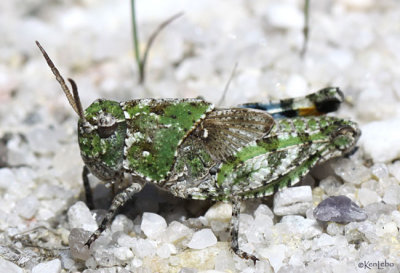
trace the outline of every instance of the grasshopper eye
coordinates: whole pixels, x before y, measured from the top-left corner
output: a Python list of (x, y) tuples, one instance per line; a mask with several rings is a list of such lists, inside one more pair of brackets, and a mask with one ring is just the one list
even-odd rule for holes
[(116, 130), (118, 125), (115, 118), (112, 115), (108, 114), (101, 113), (98, 118), (98, 122), (97, 127), (98, 125), (97, 131), (100, 137), (103, 138), (107, 138), (111, 136), (115, 131)]

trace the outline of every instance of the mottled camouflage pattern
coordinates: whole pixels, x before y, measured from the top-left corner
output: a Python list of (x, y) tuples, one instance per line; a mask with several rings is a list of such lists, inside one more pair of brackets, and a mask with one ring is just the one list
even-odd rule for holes
[(244, 104), (239, 108), (215, 109), (211, 104), (199, 99), (150, 99), (134, 100), (120, 103), (106, 100), (98, 100), (87, 108), (79, 122), (79, 141), (82, 157), (90, 171), (103, 180), (115, 183), (121, 187), (124, 173), (130, 173), (134, 178), (134, 183), (124, 187), (120, 193), (114, 197), (113, 203), (99, 228), (87, 241), (88, 246), (100, 235), (114, 215), (117, 209), (143, 187), (144, 183), (151, 182), (181, 198), (229, 201), (234, 204), (234, 212), (231, 224), (232, 228), (232, 249), (241, 257), (257, 260), (255, 256), (250, 255), (240, 249), (237, 243), (240, 200), (270, 195), (281, 189), (296, 184), (316, 164), (344, 154), (353, 148), (360, 134), (357, 125), (350, 121), (327, 116), (315, 117), (324, 113), (336, 110), (343, 99), (343, 95), (338, 88), (327, 88), (303, 98), (288, 99), (268, 104)]
[[(343, 100), (343, 93), (337, 88), (329, 87), (302, 98), (287, 99), (277, 102), (244, 104), (236, 108), (218, 109), (201, 99), (139, 99), (121, 103), (107, 100), (97, 100), (84, 111), (81, 104), (76, 84), (73, 80), (68, 79), (72, 87), (70, 91), (63, 78), (41, 45), (36, 42), (65, 94), (70, 104), (79, 117), (78, 128), (78, 136), (81, 153), (85, 166), (83, 173), (85, 189), (90, 189), (87, 177), (88, 169), (101, 180), (116, 185), (119, 192), (115, 194), (111, 205), (98, 229), (91, 235), (85, 245), (90, 246), (108, 226), (118, 209), (126, 203), (133, 195), (141, 190), (146, 182), (151, 182), (179, 197), (186, 198), (220, 200), (233, 202), (233, 209), (231, 222), (232, 250), (242, 258), (258, 260), (255, 256), (240, 250), (238, 242), (240, 207), (240, 200), (269, 195), (285, 187), (295, 185), (316, 164), (333, 157), (341, 156), (351, 151), (358, 139), (360, 132), (356, 124), (350, 121), (331, 117), (315, 117), (322, 114), (335, 111)], [(124, 174), (132, 174), (132, 180), (127, 184), (124, 180)], [(87, 193), (88, 201), (91, 193)]]
[(357, 126), (354, 122), (338, 119), (333, 117), (311, 118), (299, 117), (291, 119), (276, 120), (270, 133), (258, 139), (239, 149), (236, 154), (223, 162), (213, 159), (199, 142), (192, 140), (180, 149), (174, 172), (181, 174), (180, 178), (166, 184), (170, 192), (181, 197), (186, 198), (222, 200), (228, 201), (235, 197), (244, 199), (267, 196), (272, 194), (278, 190), (298, 183), (305, 174), (316, 164), (333, 157), (339, 156), (353, 147), (359, 135)]

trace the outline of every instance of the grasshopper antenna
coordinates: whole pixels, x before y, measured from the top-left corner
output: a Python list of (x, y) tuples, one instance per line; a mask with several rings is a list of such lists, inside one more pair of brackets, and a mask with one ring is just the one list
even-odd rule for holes
[(80, 100), (76, 83), (71, 79), (68, 79), (68, 80), (72, 87), (73, 92), (71, 94), (71, 92), (60, 73), (50, 58), (47, 53), (37, 40), (36, 44), (40, 50), (46, 61), (48, 65), (51, 69), (66, 96), (71, 106), (81, 119), (85, 120), (83, 112), (83, 109)]
[(238, 66), (238, 62), (236, 62), (233, 68), (230, 76), (227, 83), (226, 84), (225, 88), (224, 89), (223, 94), (218, 103), (218, 106), (222, 106), (221, 105), (225, 99), (226, 94), (229, 88), (230, 84), (236, 73), (237, 68)]

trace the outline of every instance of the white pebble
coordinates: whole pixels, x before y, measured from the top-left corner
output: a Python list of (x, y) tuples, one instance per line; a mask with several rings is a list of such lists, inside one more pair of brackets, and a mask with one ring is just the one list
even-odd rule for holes
[(334, 236), (338, 235), (342, 235), (344, 232), (344, 225), (342, 224), (337, 223), (333, 222), (330, 222), (327, 227), (326, 229), (328, 234)]
[(115, 248), (114, 253), (115, 257), (121, 261), (126, 261), (132, 258), (133, 258), (133, 254), (131, 250), (127, 247), (117, 247), (119, 248)]
[(202, 230), (195, 232), (191, 240), (188, 244), (187, 246), (190, 248), (195, 249), (203, 249), (214, 245), (217, 243), (217, 239), (211, 229), (202, 229)]
[(104, 267), (109, 267), (114, 266), (119, 264), (119, 262), (117, 258), (116, 257), (115, 252), (116, 248), (112, 247), (107, 247), (105, 248), (100, 248), (94, 251), (93, 257), (94, 257), (96, 263), (101, 266)]
[(272, 220), (274, 217), (274, 215), (272, 211), (268, 206), (264, 204), (260, 204), (254, 212), (254, 217), (256, 218), (260, 216), (267, 216), (271, 218)]
[(158, 247), (156, 252), (158, 256), (162, 258), (166, 258), (170, 257), (171, 254), (176, 254), (177, 251), (175, 246), (173, 244), (165, 243), (167, 244), (163, 244), (159, 247)]
[(13, 273), (24, 273), (25, 271), (21, 268), (15, 264), (0, 257), (0, 268), (2, 272)]
[(57, 273), (61, 272), (61, 262), (59, 259), (55, 259), (50, 261), (41, 263), (37, 265), (32, 268), (32, 273)]
[(398, 182), (400, 181), (400, 161), (397, 161), (392, 164), (388, 166), (388, 169), (391, 174), (395, 177)]
[(312, 191), (310, 186), (300, 186), (298, 187), (288, 188), (274, 195), (274, 213), (281, 216), (285, 215), (298, 214), (302, 214), (304, 215), (308, 208), (312, 206)]
[(133, 222), (129, 218), (122, 214), (120, 214), (116, 216), (111, 225), (111, 230), (113, 233), (116, 232), (121, 231), (125, 233), (128, 233), (132, 231), (133, 229)]
[(16, 207), (16, 212), (22, 217), (26, 219), (31, 219), (36, 213), (40, 204), (36, 197), (34, 196), (29, 196), (27, 197), (22, 199), (17, 202)]
[(69, 208), (68, 213), (68, 221), (71, 229), (74, 228), (81, 228), (85, 230), (94, 232), (97, 228), (98, 227), (96, 222), (86, 204), (81, 201), (79, 201)]
[(324, 233), (317, 238), (314, 238), (313, 241), (313, 249), (323, 249), (323, 248), (328, 246), (335, 245), (336, 242), (337, 244), (337, 238)]
[(205, 215), (205, 218), (210, 222), (214, 220), (224, 221), (228, 221), (231, 219), (232, 213), (232, 204), (220, 202), (215, 204), (209, 208)]
[(400, 227), (400, 211), (396, 211), (398, 210), (394, 211), (391, 214), (392, 219), (396, 224), (399, 229)]
[(146, 212), (147, 213), (143, 213), (141, 225), (141, 229), (147, 237), (152, 238), (150, 239), (155, 239), (161, 236), (165, 231), (167, 227), (167, 223), (163, 217), (159, 215), (154, 213), (150, 213)]
[(163, 236), (163, 241), (171, 243), (174, 243), (186, 237), (189, 237), (193, 232), (191, 229), (179, 222), (175, 221), (174, 221), (170, 223)]
[(376, 177), (378, 179), (384, 179), (388, 177), (389, 171), (387, 165), (383, 163), (375, 163), (371, 168), (372, 175)]
[(300, 235), (302, 238), (309, 239), (313, 238), (318, 235), (322, 233), (322, 227), (318, 224), (316, 220), (308, 219), (301, 216), (295, 215), (283, 216), (280, 222), (274, 226), (274, 229), (279, 232), (283, 233), (284, 236), (287, 236), (287, 232), (288, 233), (296, 235)]
[(389, 186), (385, 191), (385, 193), (383, 197), (383, 201), (387, 204), (395, 205), (399, 205), (400, 203), (400, 186), (398, 185), (391, 185), (393, 186)]
[(272, 26), (280, 28), (297, 29), (301, 28), (303, 24), (303, 15), (301, 11), (295, 6), (289, 4), (282, 3), (278, 4), (269, 4), (267, 7), (267, 17), (269, 22)]
[(284, 244), (281, 244), (277, 245), (273, 245), (267, 248), (261, 249), (258, 251), (262, 258), (264, 258), (268, 259), (275, 272), (278, 272), (280, 268), (281, 268), (283, 264), (283, 260), (284, 260), (286, 256), (285, 253), (287, 252), (287, 248)]
[(336, 177), (332, 176), (329, 176), (320, 181), (319, 186), (321, 188), (325, 191), (326, 194), (330, 196), (335, 194), (340, 186), (341, 184)]
[(332, 164), (333, 167), (336, 174), (342, 178), (345, 181), (349, 183), (357, 185), (362, 183), (363, 182), (368, 180), (371, 176), (370, 170), (368, 169), (360, 163), (358, 165), (355, 161), (345, 158), (341, 158)]
[(392, 119), (390, 120), (377, 121), (368, 123), (361, 127), (362, 135), (358, 143), (363, 149), (368, 157), (373, 158), (375, 162), (389, 162), (395, 159), (400, 157), (400, 145), (398, 145), (398, 137), (400, 134), (400, 119)]
[(132, 250), (135, 255), (136, 256), (140, 258), (151, 257), (155, 255), (156, 253), (156, 249), (157, 245), (156, 242), (145, 239), (144, 239), (138, 238), (140, 239), (137, 239), (135, 244), (132, 248)]
[(358, 196), (360, 203), (364, 206), (366, 206), (373, 203), (380, 202), (381, 200), (380, 196), (374, 191), (371, 190), (366, 188), (361, 188), (358, 192)]
[(16, 182), (16, 178), (13, 172), (8, 168), (0, 168), (0, 189), (6, 189), (8, 188)]

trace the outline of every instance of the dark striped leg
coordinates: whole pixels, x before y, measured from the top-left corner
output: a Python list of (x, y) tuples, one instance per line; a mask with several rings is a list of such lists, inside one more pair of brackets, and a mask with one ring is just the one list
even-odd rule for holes
[(103, 232), (114, 217), (118, 209), (124, 205), (129, 199), (131, 199), (134, 194), (142, 190), (142, 185), (137, 183), (133, 183), (115, 196), (112, 201), (112, 203), (109, 209), (101, 223), (98, 229), (93, 233), (85, 244), (87, 246), (90, 248), (90, 246), (100, 235)]
[(239, 248), (238, 237), (239, 232), (240, 210), (240, 202), (238, 199), (234, 198), (232, 201), (232, 216), (230, 224), (231, 226), (231, 247), (234, 253), (240, 257), (245, 259), (249, 259), (253, 260), (254, 264), (255, 264), (258, 259), (253, 255), (251, 255), (243, 251)]
[(94, 209), (94, 205), (92, 191), (90, 186), (88, 177), (89, 171), (89, 170), (86, 165), (83, 167), (82, 176), (85, 193), (86, 203), (89, 209), (92, 210)]

